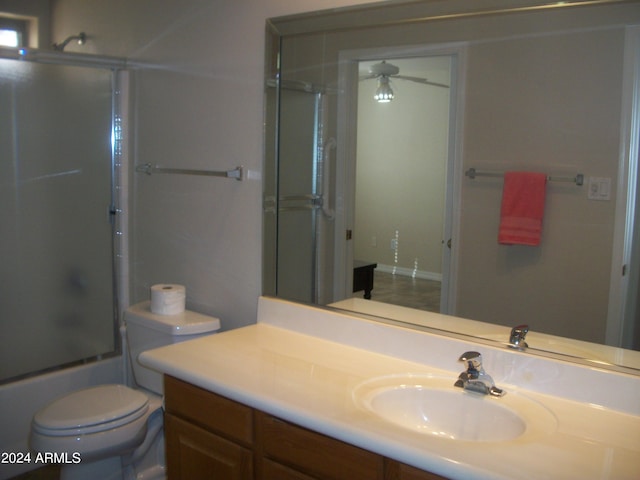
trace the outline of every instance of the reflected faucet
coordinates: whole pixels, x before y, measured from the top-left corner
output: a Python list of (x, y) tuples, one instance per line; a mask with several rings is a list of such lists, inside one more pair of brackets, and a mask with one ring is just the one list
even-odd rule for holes
[(491, 376), (486, 373), (482, 365), (482, 357), (479, 352), (469, 351), (461, 355), (458, 360), (466, 363), (467, 369), (459, 375), (458, 379), (453, 386), (466, 390), (496, 397), (500, 397), (506, 394), (503, 390), (495, 386), (494, 382)]
[(529, 330), (529, 325), (523, 324), (512, 328), (510, 335), (509, 341), (510, 347), (520, 349), (528, 348), (528, 344), (525, 342), (525, 338)]

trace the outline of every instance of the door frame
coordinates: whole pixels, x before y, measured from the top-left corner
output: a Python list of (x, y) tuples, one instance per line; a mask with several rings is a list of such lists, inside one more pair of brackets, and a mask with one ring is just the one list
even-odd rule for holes
[[(355, 220), (355, 201), (357, 116), (358, 62), (384, 58), (390, 60), (398, 58), (440, 56), (447, 55), (452, 57), (448, 150), (443, 238), (444, 245), (442, 257), (441, 313), (455, 314), (458, 261), (458, 253), (455, 247), (460, 229), (461, 184), (463, 175), (462, 153), (466, 52), (466, 43), (367, 48), (341, 51), (338, 60), (338, 78), (336, 178), (336, 221), (334, 268), (334, 301), (348, 298), (352, 295), (353, 269), (353, 244), (346, 232), (353, 231)], [(451, 249), (445, 245), (451, 238)]]
[(614, 232), (605, 344), (629, 348), (634, 348), (634, 338), (640, 338), (637, 331), (640, 327), (636, 319), (638, 311), (637, 296), (640, 279), (640, 263), (639, 228), (637, 224), (640, 218), (640, 205), (638, 197), (640, 134), (640, 26), (626, 26), (625, 37), (622, 110), (620, 141), (620, 149), (614, 227)]

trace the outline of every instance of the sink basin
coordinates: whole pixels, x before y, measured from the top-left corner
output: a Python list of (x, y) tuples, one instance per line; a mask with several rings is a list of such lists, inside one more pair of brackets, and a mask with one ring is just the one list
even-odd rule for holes
[(456, 378), (421, 375), (402, 375), (379, 377), (362, 383), (353, 392), (354, 400), (358, 406), (390, 424), (418, 433), (449, 440), (473, 442), (504, 442), (528, 437), (532, 435), (552, 431), (556, 424), (555, 417), (539, 403), (521, 394), (510, 392), (503, 397), (497, 398), (466, 391), (452, 386)]

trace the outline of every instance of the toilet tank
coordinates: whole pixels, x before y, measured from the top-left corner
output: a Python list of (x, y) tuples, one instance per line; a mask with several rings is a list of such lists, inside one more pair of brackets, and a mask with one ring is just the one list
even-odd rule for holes
[(124, 314), (127, 336), (127, 342), (135, 381), (138, 386), (159, 394), (163, 393), (162, 374), (141, 365), (138, 361), (138, 356), (144, 351), (212, 334), (220, 329), (220, 320), (217, 318), (186, 310), (182, 313), (174, 315), (160, 315), (152, 313), (150, 309), (150, 300), (129, 307)]

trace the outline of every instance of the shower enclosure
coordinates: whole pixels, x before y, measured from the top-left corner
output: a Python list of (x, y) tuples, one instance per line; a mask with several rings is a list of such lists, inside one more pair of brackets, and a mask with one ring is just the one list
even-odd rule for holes
[(8, 48), (0, 57), (0, 212), (2, 264), (0, 268), (0, 383), (5, 383), (41, 372), (104, 358), (119, 352), (115, 261), (120, 218), (120, 200), (116, 193), (122, 167), (118, 162), (121, 130), (116, 98), (119, 70), (109, 65), (95, 65), (68, 54), (49, 54), (21, 51), (22, 58), (6, 58), (17, 54)]
[(333, 139), (326, 137), (324, 122), (327, 99), (324, 90), (305, 82), (287, 81), (282, 84), (277, 92), (273, 89), (266, 95), (277, 93), (278, 113), (280, 121), (277, 169), (277, 182), (273, 189), (266, 188), (265, 194), (265, 232), (273, 231), (272, 237), (277, 239), (277, 253), (265, 284), (265, 291), (293, 300), (316, 303), (326, 303), (332, 292), (332, 257), (325, 252), (330, 252), (333, 239), (333, 215), (331, 198), (331, 159), (335, 144)]

